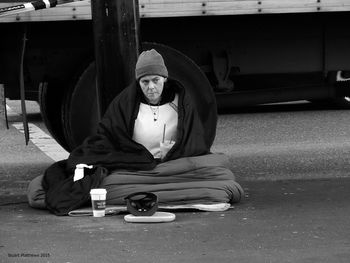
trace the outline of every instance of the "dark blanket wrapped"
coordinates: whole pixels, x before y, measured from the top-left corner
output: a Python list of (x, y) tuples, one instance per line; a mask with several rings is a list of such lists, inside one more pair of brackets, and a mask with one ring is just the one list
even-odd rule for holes
[[(132, 140), (135, 120), (138, 114), (141, 97), (141, 93), (140, 89), (135, 82), (120, 93), (111, 103), (98, 127), (97, 135), (88, 137), (81, 146), (77, 147), (70, 155), (67, 161), (67, 170), (71, 171), (75, 168), (76, 164), (82, 163), (93, 164), (104, 167), (110, 170), (120, 169), (137, 170), (149, 170), (154, 168), (157, 164), (151, 153), (142, 145)], [(209, 153), (212, 142), (208, 140), (206, 132), (200, 119), (196, 108), (187, 91), (177, 82), (169, 80), (166, 84), (165, 89), (171, 89), (179, 94), (178, 117), (178, 123), (176, 143), (163, 160), (164, 161), (172, 160), (184, 157), (197, 156)], [(213, 127), (216, 127), (216, 123), (213, 123)]]
[[(42, 184), (46, 194), (46, 206), (52, 212), (58, 215), (66, 215), (70, 211), (86, 203), (89, 199), (89, 190), (94, 187), (105, 186), (109, 192), (109, 196), (115, 195), (115, 200), (120, 200), (128, 192), (133, 191), (138, 191), (137, 185), (148, 184), (164, 186), (169, 183), (168, 188), (158, 192), (164, 201), (174, 200), (175, 196), (170, 194), (174, 187), (173, 180), (183, 180), (183, 184), (177, 183), (178, 192), (182, 187), (183, 191), (191, 180), (193, 195), (197, 195), (194, 200), (189, 192), (183, 193), (177, 192), (176, 203), (197, 200), (207, 200), (216, 201), (215, 196), (219, 195), (217, 190), (215, 195), (208, 189), (213, 189), (210, 184), (217, 179), (210, 177), (210, 173), (200, 175), (200, 169), (192, 174), (186, 167), (187, 175), (181, 178), (181, 172), (171, 173), (166, 176), (156, 176), (150, 181), (145, 181), (151, 179), (139, 175), (156, 168), (158, 162), (144, 146), (132, 140), (135, 119), (138, 113), (141, 96), (141, 92), (136, 82), (123, 91), (113, 100), (100, 123), (96, 134), (87, 138), (82, 145), (73, 150), (68, 159), (54, 164), (46, 170)], [(213, 134), (205, 131), (204, 127), (193, 102), (185, 89), (178, 83), (174, 81), (167, 81), (165, 89), (171, 89), (179, 94), (177, 139), (175, 144), (162, 161), (165, 165), (170, 161), (188, 157), (203, 156), (209, 155), (212, 142), (212, 138), (208, 138), (208, 134)], [(81, 163), (94, 165), (94, 169), (88, 173), (84, 179), (73, 182), (73, 174), (76, 165)], [(137, 180), (134, 185), (130, 183), (128, 191), (117, 188), (121, 180), (133, 180), (135, 170), (144, 172), (136, 172)], [(108, 174), (117, 170), (127, 170), (129, 173), (110, 176)], [(206, 190), (201, 192), (194, 185), (207, 185)], [(226, 191), (225, 183), (221, 181), (221, 191)], [(224, 197), (225, 201), (230, 202), (231, 197)], [(156, 191), (156, 189), (146, 188), (150, 191)], [(229, 178), (230, 183), (235, 178)], [(215, 122), (212, 127), (217, 127)], [(216, 177), (219, 182), (220, 177)], [(106, 183), (101, 184), (102, 180)]]

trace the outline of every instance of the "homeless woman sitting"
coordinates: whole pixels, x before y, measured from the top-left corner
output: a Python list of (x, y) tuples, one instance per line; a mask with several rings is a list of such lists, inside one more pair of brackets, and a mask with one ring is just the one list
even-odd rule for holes
[[(136, 80), (126, 88), (112, 101), (98, 126), (96, 134), (86, 138), (83, 143), (71, 152), (67, 160), (58, 161), (47, 168), (44, 174), (34, 179), (30, 184), (28, 190), (28, 198), (30, 206), (37, 208), (45, 208), (58, 215), (66, 215), (71, 211), (89, 204), (89, 192), (91, 188), (105, 188), (107, 192), (107, 205), (125, 205), (124, 197), (136, 192), (152, 192), (158, 196), (159, 205), (180, 205), (203, 204), (232, 203), (240, 201), (243, 194), (241, 186), (236, 182), (233, 174), (227, 167), (227, 157), (222, 154), (214, 154), (209, 151), (214, 138), (208, 138), (208, 133), (204, 127), (193, 99), (187, 89), (177, 81), (168, 78), (168, 70), (161, 55), (156, 50), (152, 49), (141, 53), (136, 64), (135, 72)], [(73, 176), (77, 164), (93, 165), (94, 169), (86, 169), (84, 178), (74, 181)], [(216, 104), (212, 103), (215, 107), (208, 105), (216, 113)], [(216, 117), (211, 125), (216, 129)]]

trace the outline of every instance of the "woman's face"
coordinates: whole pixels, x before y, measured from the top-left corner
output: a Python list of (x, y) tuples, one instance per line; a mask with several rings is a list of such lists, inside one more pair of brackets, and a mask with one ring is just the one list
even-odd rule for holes
[(140, 78), (139, 83), (140, 86), (144, 95), (148, 101), (149, 103), (156, 104), (160, 101), (164, 86), (165, 81), (166, 83), (166, 78), (158, 75), (147, 75)]

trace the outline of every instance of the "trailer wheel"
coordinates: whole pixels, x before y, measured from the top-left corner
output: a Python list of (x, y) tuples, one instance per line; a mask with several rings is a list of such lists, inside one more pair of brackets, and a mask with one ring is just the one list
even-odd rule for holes
[(96, 81), (95, 64), (93, 61), (83, 72), (77, 81), (76, 84), (69, 87), (66, 92), (63, 101), (62, 106), (63, 128), (64, 136), (70, 150), (72, 150), (83, 142), (86, 137), (94, 133), (96, 130), (99, 119), (97, 108)]
[(63, 99), (63, 95), (62, 88), (64, 85), (55, 80), (51, 80), (51, 81), (40, 83), (39, 88), (39, 99), (38, 97), (39, 102), (41, 115), (46, 127), (51, 135), (61, 146), (67, 150), (69, 150), (69, 148), (65, 138), (62, 125), (61, 110), (61, 106)]
[[(199, 114), (206, 131), (206, 136), (208, 145), (212, 144), (215, 138), (217, 117), (215, 96), (211, 86), (205, 75), (196, 64), (185, 55), (174, 49), (164, 45), (153, 43), (142, 43), (143, 49), (155, 48), (163, 56), (169, 71), (169, 77), (173, 78), (179, 81), (193, 94), (194, 102), (198, 105), (200, 110)], [(66, 141), (70, 150), (81, 144), (86, 137), (94, 133), (97, 127), (98, 121), (95, 78), (95, 65), (93, 61), (82, 74), (76, 84), (70, 89), (68, 89), (66, 95), (63, 100), (63, 128)]]

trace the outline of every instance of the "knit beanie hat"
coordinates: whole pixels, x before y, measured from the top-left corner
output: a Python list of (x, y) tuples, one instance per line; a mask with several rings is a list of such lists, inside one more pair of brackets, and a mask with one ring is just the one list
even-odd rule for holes
[(155, 49), (151, 49), (151, 50), (144, 51), (139, 55), (135, 70), (135, 76), (137, 80), (146, 75), (159, 75), (164, 77), (168, 77), (168, 72), (164, 62), (163, 58)]

